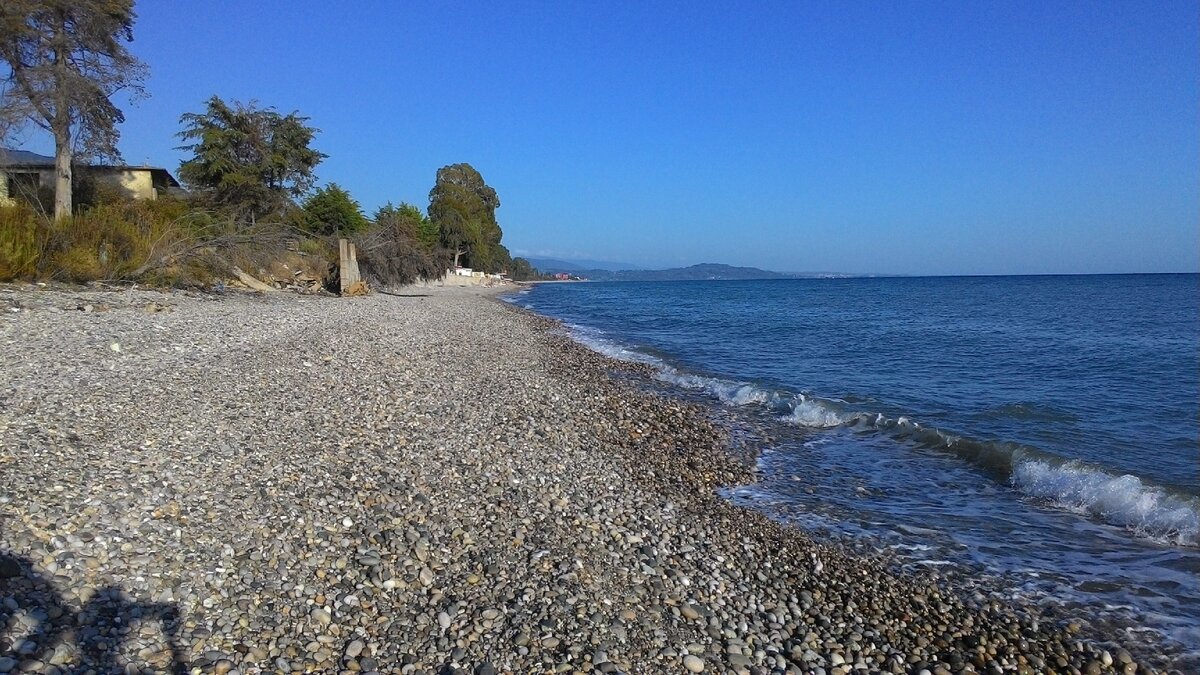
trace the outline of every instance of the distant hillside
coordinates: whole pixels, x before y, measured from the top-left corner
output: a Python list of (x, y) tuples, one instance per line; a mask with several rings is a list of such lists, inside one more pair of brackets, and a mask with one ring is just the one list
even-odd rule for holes
[(552, 274), (561, 272), (572, 273), (595, 270), (607, 271), (630, 270), (642, 270), (643, 268), (628, 263), (586, 260), (578, 260), (568, 261), (559, 259), (526, 257), (525, 259), (536, 269), (546, 274)]
[(571, 273), (591, 280), (604, 281), (667, 281), (690, 280), (737, 280), (794, 278), (795, 275), (774, 272), (751, 267), (738, 267), (722, 264), (704, 263), (687, 267), (658, 270), (623, 270), (613, 271), (598, 269), (569, 271)]

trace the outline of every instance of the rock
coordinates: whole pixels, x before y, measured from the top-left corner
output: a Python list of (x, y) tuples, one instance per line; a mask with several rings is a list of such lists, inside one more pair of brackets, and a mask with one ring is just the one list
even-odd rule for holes
[(702, 673), (705, 669), (705, 665), (702, 659), (694, 655), (689, 654), (684, 657), (682, 661), (683, 666), (689, 673)]
[(350, 642), (346, 647), (344, 651), (345, 657), (353, 659), (358, 657), (363, 652), (365, 645), (362, 641), (357, 639)]

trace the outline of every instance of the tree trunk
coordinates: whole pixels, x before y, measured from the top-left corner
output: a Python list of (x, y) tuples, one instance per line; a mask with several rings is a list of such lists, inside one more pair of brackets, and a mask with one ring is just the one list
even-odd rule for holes
[(56, 222), (71, 216), (73, 208), (72, 181), (72, 164), (73, 156), (71, 140), (71, 117), (69, 103), (65, 89), (69, 70), (68, 61), (66, 15), (60, 8), (54, 37), (55, 79), (58, 88), (51, 127), (55, 142), (55, 202), (54, 215)]
[(55, 180), (55, 199), (54, 214), (55, 220), (61, 220), (71, 216), (73, 208), (72, 181), (72, 162), (73, 158), (68, 130), (67, 138), (60, 138), (56, 133)]
[(456, 249), (455, 253), (454, 262), (454, 269), (459, 269), (459, 263), (460, 257), (465, 251), (461, 249)]

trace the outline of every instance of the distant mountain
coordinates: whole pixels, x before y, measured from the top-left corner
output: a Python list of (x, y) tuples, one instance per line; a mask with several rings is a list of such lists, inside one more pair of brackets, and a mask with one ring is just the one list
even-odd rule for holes
[(620, 270), (614, 271), (599, 269), (569, 271), (571, 274), (598, 281), (667, 281), (690, 280), (742, 280), (796, 278), (797, 275), (779, 273), (751, 267), (738, 267), (722, 264), (704, 263), (682, 268), (675, 268), (660, 270)]
[(628, 263), (587, 260), (565, 260), (546, 258), (524, 257), (535, 269), (547, 274), (553, 274), (561, 272), (574, 273), (590, 270), (614, 271), (623, 270), (640, 270), (645, 269)]

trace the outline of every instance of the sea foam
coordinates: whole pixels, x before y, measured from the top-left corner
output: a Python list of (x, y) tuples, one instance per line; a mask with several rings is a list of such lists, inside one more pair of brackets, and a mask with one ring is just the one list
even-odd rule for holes
[(570, 335), (584, 345), (611, 358), (652, 365), (657, 380), (710, 395), (723, 404), (734, 406), (760, 406), (778, 414), (780, 422), (816, 430), (846, 427), (886, 434), (896, 439), (949, 454), (989, 470), (1026, 495), (1070, 511), (1096, 517), (1112, 525), (1127, 528), (1138, 535), (1182, 546), (1200, 546), (1200, 499), (1175, 494), (1132, 475), (1117, 475), (1023, 445), (998, 441), (976, 440), (924, 425), (903, 416), (889, 417), (882, 414), (848, 410), (836, 400), (770, 389), (753, 383), (684, 372), (654, 357), (612, 341), (596, 330), (571, 324)]
[(1110, 523), (1127, 527), (1142, 535), (1184, 546), (1200, 546), (1200, 500), (1170, 493), (1162, 487), (1147, 484), (1134, 475), (1117, 475), (1073, 461), (1055, 465), (1045, 461), (1021, 461), (1015, 466), (1012, 477), (1013, 484), (1028, 495), (1048, 501), (1061, 508), (1098, 516)]

